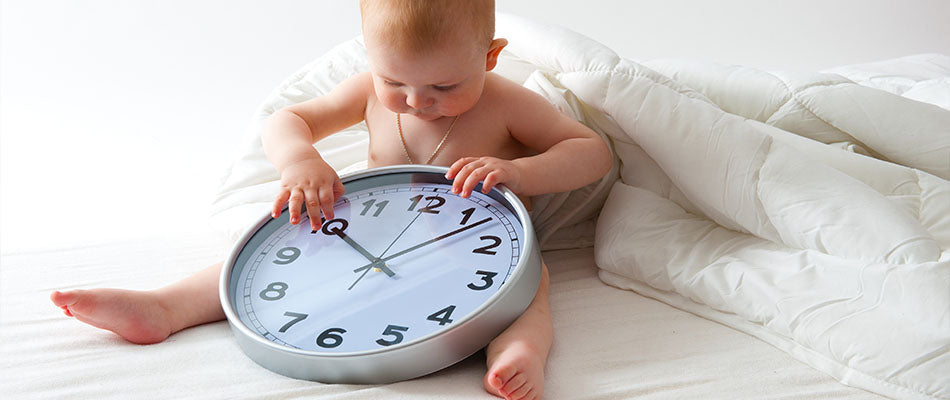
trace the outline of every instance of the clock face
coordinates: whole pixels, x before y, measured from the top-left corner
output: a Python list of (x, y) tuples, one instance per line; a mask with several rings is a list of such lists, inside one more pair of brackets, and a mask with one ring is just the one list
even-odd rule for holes
[(518, 265), (525, 239), (523, 225), (501, 192), (494, 190), (487, 196), (476, 190), (468, 199), (451, 193), (451, 184), (441, 174), (422, 172), (396, 172), (345, 181), (346, 194), (335, 203), (334, 219), (324, 221), (321, 230), (312, 231), (308, 220), (291, 226), (287, 213), (262, 225), (248, 240), (233, 263), (228, 299), (242, 323), (265, 339), (284, 346), (323, 353), (345, 353), (377, 350), (402, 346), (452, 327), (483, 306), (502, 286)]

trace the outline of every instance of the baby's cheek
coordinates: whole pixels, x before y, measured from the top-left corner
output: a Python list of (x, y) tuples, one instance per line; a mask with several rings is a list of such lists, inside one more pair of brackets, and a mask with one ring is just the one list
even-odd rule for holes
[(405, 104), (405, 97), (398, 93), (392, 93), (388, 91), (381, 92), (377, 92), (377, 96), (385, 107), (391, 111), (395, 113), (401, 113), (405, 112), (406, 105)]

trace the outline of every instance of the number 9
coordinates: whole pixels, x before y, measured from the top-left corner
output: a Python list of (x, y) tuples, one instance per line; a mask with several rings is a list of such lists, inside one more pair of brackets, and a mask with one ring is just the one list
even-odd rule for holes
[(299, 257), (301, 253), (300, 249), (293, 247), (286, 247), (279, 250), (276, 254), (276, 257), (279, 259), (272, 261), (276, 264), (281, 265), (286, 265), (291, 263)]

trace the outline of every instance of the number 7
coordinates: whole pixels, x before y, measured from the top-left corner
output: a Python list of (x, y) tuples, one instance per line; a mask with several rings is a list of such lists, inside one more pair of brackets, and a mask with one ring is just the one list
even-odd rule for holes
[(284, 316), (292, 317), (293, 319), (284, 325), (279, 329), (279, 332), (282, 333), (286, 332), (290, 327), (299, 322), (307, 318), (309, 314), (305, 314), (290, 312), (284, 312)]

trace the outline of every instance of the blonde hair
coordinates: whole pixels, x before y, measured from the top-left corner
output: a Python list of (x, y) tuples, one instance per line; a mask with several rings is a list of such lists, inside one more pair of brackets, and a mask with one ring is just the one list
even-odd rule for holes
[(375, 38), (402, 50), (420, 52), (443, 43), (444, 40), (471, 40), (475, 45), (488, 47), (494, 38), (495, 19), (494, 0), (360, 0), (360, 6), (364, 36), (369, 32), (376, 32)]

